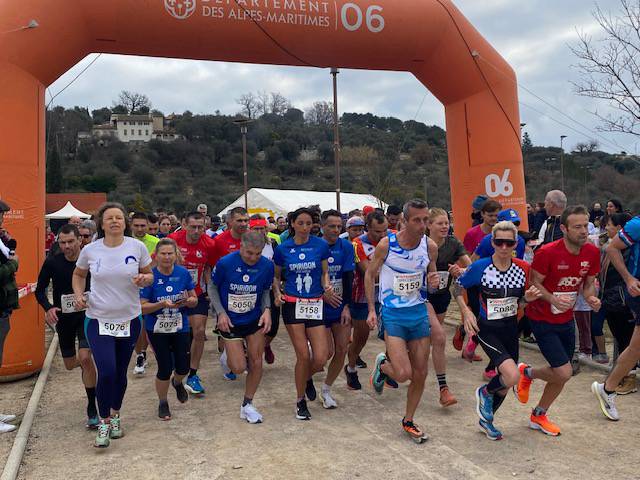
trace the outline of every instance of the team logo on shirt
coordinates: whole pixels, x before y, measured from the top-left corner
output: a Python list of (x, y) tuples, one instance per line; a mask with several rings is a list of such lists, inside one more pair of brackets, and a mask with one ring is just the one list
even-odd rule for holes
[(166, 287), (166, 291), (167, 293), (171, 293), (173, 291), (173, 287), (171, 285), (167, 285)]
[(334, 263), (335, 260), (334, 257), (329, 257), (328, 259), (328, 263), (330, 264)]
[(196, 250), (196, 257), (199, 258), (203, 258), (203, 255), (201, 251), (200, 250)]
[(125, 265), (130, 263), (130, 261), (134, 263), (138, 262), (137, 261), (137, 259), (133, 256), (127, 256), (124, 261)]
[(236, 270), (237, 273), (242, 273), (242, 271), (241, 267), (238, 267)]
[(250, 279), (249, 275), (247, 275), (245, 274), (242, 278), (243, 282), (248, 283)]
[(159, 278), (161, 279), (158, 279), (158, 285), (163, 285), (164, 283), (163, 279)]
[(562, 277), (558, 282), (558, 287), (576, 287), (580, 285), (582, 281), (582, 277)]
[(588, 261), (585, 261), (581, 262), (581, 267), (580, 274), (581, 276), (585, 276), (588, 274), (590, 267), (590, 262)]
[(299, 259), (302, 260), (303, 260), (307, 257), (306, 256), (304, 253), (300, 253), (299, 255)]
[(568, 270), (570, 268), (568, 264), (564, 263), (564, 261), (561, 261), (561, 262), (557, 267), (558, 270)]
[(295, 254), (295, 249), (292, 248), (289, 253), (293, 254), (294, 252)]

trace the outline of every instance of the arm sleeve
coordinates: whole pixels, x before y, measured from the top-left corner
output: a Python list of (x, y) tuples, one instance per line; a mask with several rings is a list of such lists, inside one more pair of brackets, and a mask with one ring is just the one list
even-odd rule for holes
[(458, 280), (457, 282), (465, 289), (469, 289), (480, 284), (482, 278), (483, 266), (487, 263), (484, 261), (477, 261), (472, 263)]
[(618, 233), (619, 237), (627, 247), (633, 246), (640, 238), (640, 217), (636, 217), (631, 220), (627, 222), (623, 229)]
[(349, 304), (353, 296), (353, 292), (352, 292), (354, 273), (353, 271), (348, 271), (343, 273), (342, 279), (343, 293), (343, 304)]
[(281, 267), (284, 265), (284, 261), (282, 253), (282, 245), (283, 244), (279, 245), (275, 248), (273, 260), (275, 264)]
[(535, 271), (544, 276), (548, 275), (549, 265), (549, 259), (550, 255), (548, 254), (548, 250), (544, 249), (538, 250), (534, 257), (531, 267)]
[(140, 260), (139, 264), (142, 269), (151, 265), (152, 261), (151, 257), (146, 247), (142, 242), (138, 242), (142, 248), (139, 247), (140, 251)]
[(36, 289), (35, 294), (37, 301), (45, 311), (46, 311), (53, 307), (53, 306), (49, 301), (46, 294), (46, 290), (51, 280), (51, 272), (49, 267), (49, 263), (46, 259), (43, 264), (38, 277)]
[(209, 292), (208, 291), (211, 302), (214, 311), (220, 313), (225, 311), (223, 306), (219, 292), (218, 287), (213, 281), (210, 285), (211, 288)]
[(263, 292), (261, 300), (261, 311), (264, 312), (266, 308), (271, 308), (270, 291), (271, 290), (267, 289), (263, 291)]

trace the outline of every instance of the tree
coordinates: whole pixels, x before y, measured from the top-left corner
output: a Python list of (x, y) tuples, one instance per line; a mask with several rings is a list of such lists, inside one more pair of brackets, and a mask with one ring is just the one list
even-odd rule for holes
[(118, 97), (118, 102), (114, 102), (114, 107), (122, 106), (126, 109), (126, 113), (131, 114), (148, 113), (152, 105), (149, 99), (146, 95), (134, 92), (123, 90)]
[(143, 164), (139, 164), (132, 168), (130, 175), (134, 181), (140, 188), (140, 190), (148, 190), (154, 183), (155, 179), (154, 170), (150, 167)]
[(269, 112), (269, 102), (270, 98), (268, 93), (265, 91), (257, 91), (257, 103), (258, 113), (261, 115), (267, 115)]
[(239, 98), (234, 101), (241, 106), (241, 114), (247, 117), (252, 119), (256, 118), (256, 115), (259, 107), (258, 100), (253, 93), (249, 92), (240, 96)]
[(52, 148), (47, 156), (46, 173), (46, 189), (47, 193), (60, 193), (63, 188), (63, 177), (62, 166), (59, 153), (58, 154), (57, 148)]
[(317, 152), (320, 159), (322, 164), (330, 164), (334, 163), (334, 145), (330, 142), (324, 141), (319, 144), (318, 143)]
[(533, 144), (528, 132), (524, 132), (522, 142), (522, 150), (524, 154), (529, 153), (533, 147)]
[(591, 140), (588, 142), (580, 142), (576, 144), (573, 150), (581, 155), (589, 154), (594, 152), (598, 150), (599, 146), (599, 142), (596, 140)]
[(574, 83), (575, 90), (580, 95), (605, 101), (618, 112), (604, 115), (594, 111), (600, 122), (599, 130), (605, 131), (627, 133), (640, 136), (640, 64), (637, 60), (640, 56), (640, 3), (636, 0), (620, 0), (620, 10), (615, 15), (609, 12), (605, 12), (597, 5), (592, 15), (603, 34), (603, 38), (596, 41), (584, 32), (580, 32), (578, 45), (570, 48), (579, 61), (577, 66), (582, 76), (581, 80)]
[(307, 122), (313, 125), (325, 126), (329, 126), (333, 125), (333, 102), (317, 101), (313, 105), (305, 114), (305, 118)]
[(281, 116), (284, 115), (291, 106), (291, 104), (288, 99), (278, 92), (271, 92), (269, 100), (269, 109), (270, 113)]
[(112, 113), (111, 109), (105, 107), (99, 108), (101, 109), (92, 110), (91, 114), (94, 124), (98, 125), (99, 124), (104, 124), (109, 122)]

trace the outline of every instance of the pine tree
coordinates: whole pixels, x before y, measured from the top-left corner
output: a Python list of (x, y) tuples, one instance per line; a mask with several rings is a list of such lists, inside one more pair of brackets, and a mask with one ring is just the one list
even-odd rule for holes
[(524, 132), (522, 142), (522, 149), (523, 153), (527, 153), (530, 152), (533, 147), (533, 144), (528, 132)]

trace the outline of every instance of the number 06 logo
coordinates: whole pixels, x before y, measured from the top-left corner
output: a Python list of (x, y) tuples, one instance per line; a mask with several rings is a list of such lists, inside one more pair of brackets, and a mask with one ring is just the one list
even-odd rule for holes
[(487, 195), (491, 198), (502, 196), (507, 197), (512, 195), (514, 191), (513, 183), (509, 182), (510, 169), (505, 169), (502, 178), (495, 174), (489, 174), (485, 179), (485, 188)]

